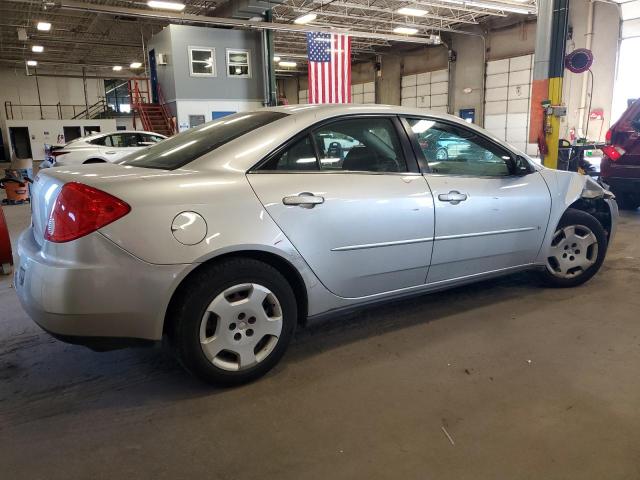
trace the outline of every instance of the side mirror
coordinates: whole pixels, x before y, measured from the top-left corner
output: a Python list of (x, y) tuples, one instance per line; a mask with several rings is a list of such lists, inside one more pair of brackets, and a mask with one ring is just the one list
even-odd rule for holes
[(526, 159), (521, 156), (517, 156), (513, 159), (514, 169), (514, 174), (517, 176), (525, 176), (533, 172), (532, 171), (531, 167)]

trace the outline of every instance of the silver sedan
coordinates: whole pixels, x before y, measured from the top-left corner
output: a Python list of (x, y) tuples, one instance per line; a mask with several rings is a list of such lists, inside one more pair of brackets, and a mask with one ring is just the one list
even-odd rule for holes
[[(610, 192), (586, 176), (540, 167), (520, 152), (481, 129), (450, 116), (391, 106), (305, 106), (271, 108), (235, 114), (203, 125), (135, 153), (118, 163), (42, 170), (34, 183), (33, 224), (20, 238), (15, 283), (22, 305), (40, 326), (58, 338), (99, 350), (168, 338), (183, 366), (207, 382), (236, 385), (264, 374), (282, 357), (296, 327), (309, 320), (400, 297), (435, 291), (525, 269), (536, 269), (544, 283), (560, 287), (576, 286), (590, 279), (600, 268), (616, 227), (617, 207)], [(457, 146), (440, 156), (442, 138)]]

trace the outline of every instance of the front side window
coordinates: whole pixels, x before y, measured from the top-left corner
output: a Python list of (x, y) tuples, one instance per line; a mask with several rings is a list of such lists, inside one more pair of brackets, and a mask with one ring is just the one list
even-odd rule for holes
[(407, 119), (410, 126), (427, 161), (432, 173), (447, 175), (488, 176), (507, 176), (511, 174), (510, 167), (512, 159), (510, 154), (477, 134), (472, 130), (424, 118)]
[(270, 111), (255, 111), (253, 112), (242, 112), (227, 116), (185, 131), (128, 156), (118, 163), (137, 167), (173, 170), (183, 166), (235, 139), (289, 115), (285, 113)]
[(190, 72), (191, 76), (208, 76), (212, 77), (216, 76), (215, 61), (215, 48), (193, 47), (189, 47)]
[(251, 76), (250, 65), (250, 54), (248, 50), (227, 49), (227, 73), (229, 77), (243, 78), (247, 78)]
[(141, 133), (139, 134), (138, 135), (138, 146), (146, 146), (151, 145), (163, 140), (163, 138), (159, 136), (146, 133)]

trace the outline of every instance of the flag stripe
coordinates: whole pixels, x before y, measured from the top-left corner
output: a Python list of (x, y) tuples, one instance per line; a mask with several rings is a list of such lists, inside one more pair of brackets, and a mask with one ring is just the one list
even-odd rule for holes
[(308, 66), (308, 103), (351, 103), (351, 40), (348, 35), (311, 32), (307, 32), (307, 44), (309, 61)]

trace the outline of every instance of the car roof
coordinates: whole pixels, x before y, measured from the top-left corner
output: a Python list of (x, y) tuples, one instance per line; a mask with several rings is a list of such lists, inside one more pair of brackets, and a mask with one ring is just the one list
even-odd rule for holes
[(154, 135), (161, 136), (166, 138), (166, 136), (162, 134), (154, 132), (149, 131), (135, 130), (118, 130), (114, 131), (110, 131), (100, 132), (85, 136), (80, 138), (85, 139), (91, 139), (98, 138), (104, 136), (113, 134), (132, 133), (144, 133)]
[[(287, 142), (297, 133), (321, 121), (346, 115), (379, 114), (417, 116), (425, 116), (438, 120), (443, 120), (477, 132), (492, 139), (499, 144), (506, 146), (505, 142), (489, 132), (477, 126), (452, 115), (434, 112), (428, 109), (411, 108), (394, 105), (368, 104), (308, 104), (261, 108), (245, 112), (238, 112), (245, 114), (262, 111), (271, 111), (286, 114), (279, 119), (260, 128), (260, 133), (256, 134), (252, 132), (235, 139), (227, 143), (209, 154), (195, 160), (189, 165), (193, 168), (216, 168), (221, 166), (223, 170), (229, 171), (246, 172), (262, 158), (277, 147)], [(513, 147), (508, 145), (509, 149), (519, 154), (525, 155)]]
[(486, 131), (475, 125), (467, 122), (458, 117), (449, 114), (437, 112), (428, 109), (407, 107), (395, 105), (377, 104), (301, 104), (297, 105), (291, 105), (265, 108), (262, 110), (267, 110), (285, 113), (291, 115), (295, 115), (298, 120), (303, 121), (312, 119), (318, 121), (323, 119), (345, 115), (362, 114), (384, 114), (417, 116), (427, 116), (449, 121), (455, 123), (480, 131), (486, 135)]

